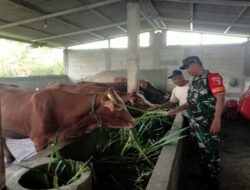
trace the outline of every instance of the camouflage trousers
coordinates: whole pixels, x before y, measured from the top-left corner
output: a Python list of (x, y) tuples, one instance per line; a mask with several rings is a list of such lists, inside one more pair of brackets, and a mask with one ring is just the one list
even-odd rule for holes
[(221, 161), (219, 153), (219, 149), (220, 138), (218, 134), (214, 134), (206, 133), (202, 131), (192, 130), (191, 133), (192, 137), (196, 139), (194, 140), (197, 140), (200, 151), (200, 161), (202, 173), (211, 178), (218, 178), (220, 174), (220, 161)]

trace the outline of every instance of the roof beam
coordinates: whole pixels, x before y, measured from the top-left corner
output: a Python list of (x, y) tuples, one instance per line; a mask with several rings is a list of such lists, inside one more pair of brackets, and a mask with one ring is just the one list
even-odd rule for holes
[[(106, 17), (97, 11), (93, 9), (90, 9), (92, 12), (104, 20), (110, 23), (111, 25), (113, 23), (110, 19)], [(126, 30), (120, 26), (117, 25), (116, 28), (117, 28), (126, 33), (127, 33), (127, 30)]]
[(57, 12), (45, 15), (33, 18), (19, 21), (15, 22), (14, 22), (0, 26), (0, 29), (4, 29), (17, 26), (26, 24), (40, 21), (56, 17), (61, 16), (78, 12), (90, 9), (99, 7), (110, 4), (122, 1), (120, 0), (105, 0), (107, 1), (102, 1), (97, 3), (89, 4), (91, 5), (86, 5), (75, 8), (69, 9), (62, 11)]
[[(13, 1), (13, 0), (8, 1), (13, 4), (14, 4), (14, 5), (26, 10), (36, 12), (37, 14), (37, 12), (41, 14), (47, 14), (45, 13), (44, 12), (44, 11), (39, 10), (34, 6), (26, 2), (22, 2), (22, 5)], [(58, 18), (53, 18), (51, 19), (59, 23), (66, 25), (75, 29), (83, 29), (81, 28), (80, 27), (68, 22)], [(95, 36), (99, 38), (105, 38), (102, 36), (98, 35), (94, 33), (89, 32), (89, 34)], [(29, 28), (29, 29), (34, 30), (36, 29)], [(71, 40), (71, 39), (66, 38), (67, 40)], [(73, 40), (72, 41), (78, 42), (74, 40)], [(49, 34), (48, 32), (47, 34)], [(52, 35), (51, 33), (50, 35)]]
[(249, 7), (244, 7), (238, 15), (226, 29), (224, 32), (225, 34), (228, 33), (232, 26), (237, 22), (247, 9)]
[[(204, 21), (194, 20), (193, 18), (193, 22), (196, 24), (212, 25), (223, 26), (227, 26), (231, 23), (217, 22)], [(163, 20), (166, 20), (174, 22), (181, 22), (190, 23), (190, 20), (186, 19), (180, 19), (170, 18), (162, 17)], [(250, 28), (250, 25), (242, 24), (234, 24), (234, 26), (239, 27), (246, 28)]]
[[(45, 41), (47, 40), (60, 38), (70, 36), (76, 35), (88, 32), (92, 32), (93, 31), (105, 29), (109, 28), (114, 27), (117, 25), (123, 25), (127, 23), (125, 22), (119, 22), (121, 23), (116, 23), (99, 27), (97, 27), (89, 29), (82, 30), (74, 32), (67, 33), (58, 35), (56, 35), (48, 37), (37, 39), (32, 40), (32, 42)], [(208, 24), (220, 26), (229, 26), (227, 25), (231, 23), (212, 22), (206, 21), (202, 21), (194, 20), (193, 18), (193, 23), (198, 24)], [(175, 19), (171, 18), (161, 17), (162, 20), (166, 20), (176, 22), (181, 22), (190, 23), (190, 20), (184, 19)], [(250, 25), (240, 24), (235, 24), (233, 25), (237, 27), (250, 28)], [(144, 20), (146, 19), (141, 19), (141, 21)]]
[[(29, 11), (37, 12), (43, 14), (49, 14), (44, 12), (45, 11), (40, 10), (35, 6), (31, 4), (26, 2), (22, 2), (22, 4), (20, 4), (12, 0), (9, 1), (16, 5)], [(75, 29), (82, 29), (82, 28), (74, 24), (70, 23), (69, 22), (62, 19), (56, 18), (50, 18), (53, 20), (59, 23), (66, 25)], [(89, 34), (99, 38), (104, 38), (104, 37), (91, 32), (89, 32)]]
[(164, 2), (169, 2), (184, 3), (188, 3), (205, 4), (221, 5), (232, 6), (242, 6), (246, 7), (245, 6), (249, 7), (250, 6), (250, 2), (248, 1), (240, 1), (236, 0), (238, 1), (226, 0), (155, 0), (153, 1)]
[(93, 40), (89, 40), (83, 41), (79, 43), (75, 43), (69, 44), (66, 46), (65, 45), (66, 49), (68, 47), (79, 45), (90, 43), (99, 41), (100, 40), (102, 39), (95, 39)]
[[(95, 39), (93, 40), (89, 40), (83, 41), (79, 43), (73, 43), (66, 46), (67, 47), (78, 45), (86, 43), (89, 43), (98, 41), (100, 39)], [(108, 39), (114, 38), (121, 37), (125, 36), (125, 34), (119, 34), (121, 35), (117, 35), (109, 36)], [(143, 29), (145, 30), (140, 30), (141, 33), (150, 31), (153, 29)]]
[[(15, 0), (9, 0), (9, 4), (10, 3), (22, 9), (24, 9), (28, 11), (31, 11), (37, 13), (44, 14), (42, 15), (48, 14), (48, 13), (39, 8), (38, 8), (34, 5), (27, 2), (22, 1), (21, 4), (19, 0), (18, 2)], [(50, 18), (53, 20), (62, 24), (66, 25), (75, 29), (79, 29), (79, 27), (75, 25), (65, 21), (61, 19), (55, 18)]]
[(80, 34), (94, 31), (99, 30), (105, 29), (117, 26), (118, 25), (122, 25), (127, 23), (125, 22), (118, 22), (120, 23), (116, 23), (112, 24), (99, 27), (97, 27), (89, 29), (80, 30), (75, 32), (73, 32), (57, 35), (52, 36), (43, 38), (37, 39), (32, 40), (33, 42), (42, 41), (53, 39), (54, 39), (70, 36), (76, 35)]
[(139, 3), (140, 1), (141, 12), (145, 15), (144, 17), (150, 20), (156, 25), (158, 29), (166, 29), (166, 25), (159, 15), (158, 11), (156, 9), (152, 3), (151, 0), (140, 0)]
[[(110, 24), (114, 23), (108, 18), (97, 11), (93, 9), (90, 9), (90, 11), (91, 11), (98, 16), (104, 20), (108, 22), (110, 23), (108, 24)], [(127, 33), (127, 30), (126, 30), (120, 26), (116, 26), (116, 28), (117, 28), (126, 33)], [(84, 3), (80, 0), (77, 0), (81, 3)]]
[(152, 27), (152, 28), (157, 29), (158, 27), (151, 21), (149, 17), (147, 17), (141, 10), (140, 13), (144, 18)]
[[(31, 28), (27, 26), (18, 26), (18, 27), (30, 30), (37, 32), (38, 32), (48, 35), (53, 35), (50, 33), (46, 32)], [(78, 41), (66, 38), (65, 39), (75, 43), (79, 42)], [(8, 22), (1, 20), (0, 21), (0, 22), (4, 23), (8, 23)], [(25, 40), (25, 42), (32, 43), (30, 40)], [(15, 38), (12, 39), (8, 37), (6, 37), (4, 38), (14, 40)], [(19, 40), (18, 40), (16, 41), (21, 41)]]

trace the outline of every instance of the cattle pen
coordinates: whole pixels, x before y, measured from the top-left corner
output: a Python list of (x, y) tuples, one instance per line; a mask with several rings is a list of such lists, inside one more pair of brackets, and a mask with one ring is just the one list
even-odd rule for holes
[[(199, 190), (203, 187), (201, 182), (194, 177), (200, 173), (195, 152), (195, 150), (190, 149), (188, 142), (183, 141), (184, 140), (164, 146), (162, 150), (146, 189), (149, 190), (157, 189), (161, 190), (166, 189), (186, 189)], [(249, 147), (249, 140), (247, 136), (249, 129), (249, 121), (243, 121), (239, 118), (232, 123), (225, 120), (223, 121), (222, 142), (222, 154), (223, 166), (221, 189), (224, 190), (234, 190), (236, 187), (241, 190), (245, 190), (249, 185), (249, 171), (247, 168), (249, 161), (248, 153)], [(98, 131), (93, 132), (95, 133), (91, 133), (85, 138), (69, 144), (63, 145), (61, 151), (63, 156), (80, 160), (86, 160), (93, 152), (96, 147), (95, 144), (100, 141), (100, 135)], [(14, 167), (7, 168), (6, 173), (7, 185), (12, 189), (19, 187), (18, 183), (13, 184), (13, 180), (16, 181), (22, 176), (16, 171), (25, 170), (21, 167), (16, 166)], [(49, 155), (50, 150), (47, 150), (34, 156), (23, 162), (27, 165), (37, 162), (38, 165), (40, 159)], [(179, 114), (174, 121), (174, 127), (180, 126), (182, 122), (182, 118)], [(13, 150), (16, 151), (22, 159), (22, 153), (18, 153), (18, 147), (15, 142), (11, 145)], [(35, 151), (33, 144), (26, 143), (29, 150), (26, 154)], [(235, 138), (232, 134), (237, 133), (239, 138)]]
[[(0, 0), (0, 190), (50, 189), (79, 190), (243, 190), (250, 190), (250, 142), (249, 137), (250, 128), (250, 1), (246, 0), (69, 0)], [(193, 137), (202, 142), (197, 143)]]

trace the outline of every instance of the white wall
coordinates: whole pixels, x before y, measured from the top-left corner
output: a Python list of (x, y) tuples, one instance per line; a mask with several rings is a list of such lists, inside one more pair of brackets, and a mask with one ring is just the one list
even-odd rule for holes
[(93, 75), (97, 73), (101, 72), (105, 70), (106, 60), (106, 54), (105, 50), (91, 50), (93, 51), (88, 50), (84, 51), (74, 50), (69, 50), (68, 59), (68, 67), (67, 72), (66, 74), (73, 80), (78, 80), (86, 77), (87, 76)]
[[(68, 50), (68, 68), (67, 75), (74, 80), (79, 80), (106, 70), (106, 65), (110, 61), (111, 66), (111, 70), (115, 70), (126, 69), (127, 55), (127, 53), (125, 49), (110, 49), (110, 59), (108, 59), (109, 53), (107, 49), (101, 49), (99, 50)], [(140, 62), (143, 64), (140, 64), (140, 69), (153, 69), (152, 64), (152, 52), (150, 48), (144, 48), (140, 50)]]
[[(140, 69), (148, 70), (153, 69), (167, 70), (168, 74), (170, 74), (171, 70), (179, 68), (181, 62), (186, 56), (195, 55), (199, 56), (205, 68), (213, 72), (219, 72), (223, 77), (228, 94), (241, 94), (249, 83), (249, 75), (248, 77), (244, 75), (244, 71), (249, 63), (250, 57), (249, 48), (244, 44), (240, 44), (236, 45), (217, 45), (195, 46), (163, 46), (159, 48), (160, 53), (156, 54), (153, 48), (140, 48)], [(126, 49), (112, 49), (108, 50), (102, 49), (104, 50), (68, 50), (68, 73), (67, 73), (72, 80), (81, 80), (87, 77), (97, 74), (106, 70), (106, 65), (110, 64), (111, 70), (126, 69)], [(239, 85), (236, 87), (229, 86), (229, 81), (234, 78), (238, 80)], [(167, 81), (169, 91), (173, 86), (171, 81), (161, 77), (163, 82)], [(159, 63), (154, 63), (155, 56), (159, 56)], [(191, 78), (184, 72), (185, 78)]]
[[(210, 72), (218, 72), (222, 75), (228, 94), (233, 93), (239, 93), (243, 91), (245, 87), (245, 82), (246, 76), (244, 76), (245, 60), (245, 53), (246, 49), (245, 45), (230, 45), (224, 46), (220, 45), (206, 46), (198, 46), (176, 47), (169, 47), (165, 49), (161, 49), (161, 67), (167, 67), (169, 72), (174, 69), (178, 68), (180, 66), (183, 59), (184, 58), (191, 55), (198, 55), (200, 58), (204, 66), (204, 68), (210, 70)], [(237, 87), (233, 87), (229, 86), (229, 81), (234, 78), (240, 83)], [(185, 72), (184, 70), (186, 78), (190, 78)], [(171, 82), (168, 84), (171, 85)]]

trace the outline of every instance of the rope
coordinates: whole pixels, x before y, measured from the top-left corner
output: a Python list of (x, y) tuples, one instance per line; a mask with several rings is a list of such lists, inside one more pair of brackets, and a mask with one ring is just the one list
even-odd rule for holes
[(95, 112), (96, 100), (97, 94), (94, 94), (92, 104), (91, 112), (88, 113), (90, 114), (94, 114)]

